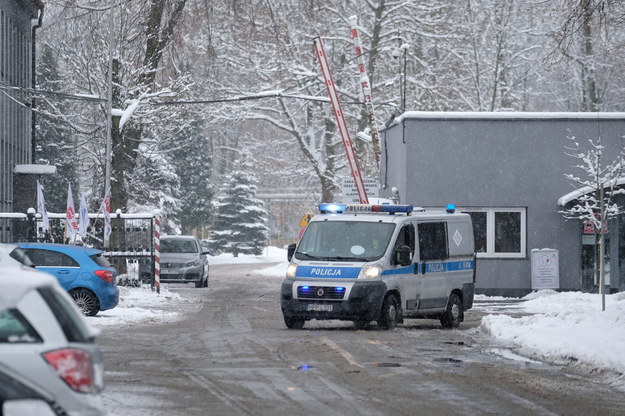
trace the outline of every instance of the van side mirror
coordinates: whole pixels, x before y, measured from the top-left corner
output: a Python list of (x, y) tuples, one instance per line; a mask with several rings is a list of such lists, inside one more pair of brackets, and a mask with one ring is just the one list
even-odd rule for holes
[(291, 243), (287, 248), (287, 258), (289, 262), (290, 262), (295, 252), (296, 248), (296, 243)]
[(411, 254), (411, 250), (409, 246), (405, 245), (403, 245), (396, 251), (396, 255), (397, 263), (398, 264), (402, 266), (407, 266), (411, 264), (412, 262)]

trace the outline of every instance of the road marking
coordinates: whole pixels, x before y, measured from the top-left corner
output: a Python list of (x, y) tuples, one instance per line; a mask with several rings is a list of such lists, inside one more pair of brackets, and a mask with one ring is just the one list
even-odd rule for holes
[(340, 354), (350, 364), (358, 367), (364, 369), (365, 367), (358, 363), (350, 353), (342, 348), (333, 341), (325, 337), (321, 337), (321, 342), (332, 349)]

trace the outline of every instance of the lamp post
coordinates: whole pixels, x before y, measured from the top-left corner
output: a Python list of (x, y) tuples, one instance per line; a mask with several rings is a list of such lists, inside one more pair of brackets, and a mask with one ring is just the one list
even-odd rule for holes
[(35, 220), (36, 210), (32, 207), (31, 207), (27, 209), (27, 217), (28, 225), (27, 238), (29, 242), (33, 242), (36, 241), (37, 232), (36, 231), (36, 224)]

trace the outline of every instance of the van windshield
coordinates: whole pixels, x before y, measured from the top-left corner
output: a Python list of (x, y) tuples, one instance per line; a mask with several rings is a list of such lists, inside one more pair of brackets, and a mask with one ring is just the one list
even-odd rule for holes
[(295, 257), (300, 260), (345, 261), (374, 261), (381, 258), (384, 254), (394, 231), (395, 225), (394, 223), (342, 221), (320, 221), (310, 223), (298, 246)]

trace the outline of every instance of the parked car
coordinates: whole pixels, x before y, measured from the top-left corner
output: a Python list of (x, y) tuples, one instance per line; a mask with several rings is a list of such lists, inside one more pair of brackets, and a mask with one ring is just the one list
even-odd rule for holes
[(60, 406), (56, 402), (53, 396), (42, 387), (30, 382), (17, 373), (6, 367), (0, 364), (0, 415), (7, 416), (21, 416), (26, 415), (49, 416), (58, 416), (67, 415), (67, 411)]
[(119, 303), (119, 290), (116, 284), (117, 272), (110, 264), (101, 250), (79, 246), (48, 243), (15, 243), (24, 250), (33, 263), (36, 269), (51, 274), (56, 277), (63, 288), (68, 291), (84, 314), (88, 316), (95, 316), (98, 312), (114, 308)]
[[(72, 300), (53, 277), (45, 273), (17, 268), (0, 268), (0, 365), (17, 374), (31, 385), (45, 387), (45, 393), (41, 392), (39, 399), (49, 404), (53, 402), (59, 406), (53, 409), (62, 410), (67, 414), (101, 416), (106, 414), (102, 404), (101, 393), (103, 386), (103, 364), (101, 352), (94, 342), (97, 332), (89, 326)], [(10, 410), (21, 403), (4, 403)], [(16, 414), (46, 414), (37, 411)]]
[(195, 282), (195, 287), (204, 287), (208, 286), (209, 266), (207, 255), (209, 254), (208, 250), (202, 248), (200, 241), (197, 237), (177, 235), (178, 236), (162, 236), (160, 240), (160, 282), (165, 283), (182, 283)]
[(0, 267), (32, 267), (33, 263), (23, 249), (15, 245), (11, 244), (6, 244), (0, 243)]

